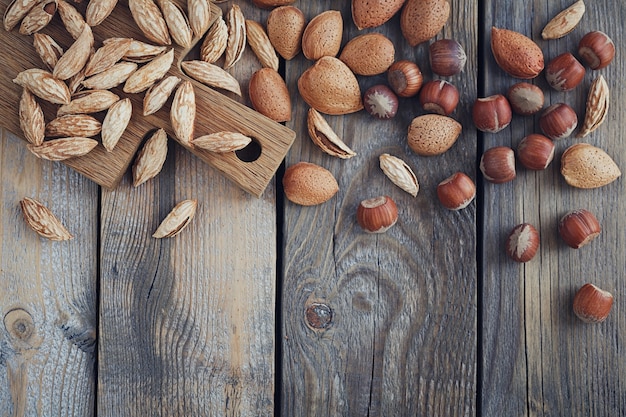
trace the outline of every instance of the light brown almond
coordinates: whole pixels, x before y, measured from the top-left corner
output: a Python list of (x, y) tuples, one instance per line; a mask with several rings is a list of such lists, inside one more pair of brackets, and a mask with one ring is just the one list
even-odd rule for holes
[(192, 29), (185, 13), (179, 5), (170, 0), (158, 0), (158, 2), (165, 20), (171, 36), (175, 43), (185, 48), (190, 47), (192, 43), (193, 33)]
[(94, 139), (81, 137), (70, 137), (66, 138), (62, 138), (44, 141), (41, 145), (28, 144), (27, 147), (33, 154), (39, 158), (54, 161), (60, 161), (75, 157), (82, 156), (90, 152), (93, 148), (97, 146), (98, 142)]
[(188, 15), (190, 27), (197, 38), (201, 37), (208, 29), (211, 21), (210, 1), (206, 0), (188, 0), (187, 3)]
[(414, 197), (418, 194), (419, 188), (419, 183), (413, 171), (406, 162), (399, 158), (386, 153), (382, 153), (379, 158), (379, 164), (381, 169), (384, 173), (394, 184)]
[(19, 118), (20, 126), (26, 140), (35, 145), (39, 145), (44, 142), (45, 132), (45, 124), (43, 112), (32, 93), (28, 89), (23, 89), (19, 105)]
[(254, 4), (258, 7), (263, 8), (271, 8), (281, 6), (288, 5), (294, 2), (296, 0), (252, 0), (253, 4)]
[(190, 81), (186, 80), (179, 85), (175, 92), (170, 111), (170, 116), (172, 127), (176, 136), (182, 144), (191, 147), (194, 134), (194, 129), (196, 114), (196, 109), (195, 94), (193, 85)]
[(64, 26), (73, 39), (76, 39), (82, 34), (84, 25), (86, 24), (85, 20), (80, 12), (71, 4), (64, 0), (58, 0), (58, 4), (57, 4), (59, 16), (60, 16)]
[(39, 69), (33, 68), (19, 72), (13, 82), (27, 89), (38, 97), (51, 103), (56, 104), (65, 104), (70, 102), (70, 92), (66, 84), (62, 81), (53, 77), (52, 73)]
[(220, 15), (209, 29), (205, 38), (201, 46), (200, 54), (201, 60), (211, 63), (215, 63), (223, 54), (226, 49), (228, 37), (228, 29), (226, 23)]
[(429, 40), (439, 33), (447, 21), (450, 15), (450, 3), (446, 0), (407, 0), (402, 10), (400, 18), (400, 24), (402, 33), (405, 38), (412, 47)]
[(221, 68), (213, 64), (203, 61), (199, 61), (184, 61), (181, 65), (186, 74), (195, 79), (211, 87), (220, 88), (234, 93), (241, 96), (241, 89), (238, 81), (230, 74)]
[(267, 35), (262, 25), (252, 20), (246, 20), (247, 40), (251, 48), (259, 60), (262, 66), (278, 71), (279, 63), (278, 56)]
[(127, 38), (115, 38), (97, 49), (90, 59), (85, 68), (84, 74), (87, 78), (110, 68), (126, 55), (131, 43), (131, 39)]
[(462, 128), (461, 124), (449, 117), (436, 114), (426, 114), (414, 118), (409, 127), (407, 139), (409, 147), (417, 154), (423, 156), (430, 156), (442, 154), (452, 147), (460, 135)]
[(183, 200), (175, 206), (162, 222), (152, 236), (155, 238), (159, 238), (174, 237), (187, 227), (195, 215), (197, 207), (197, 200)]
[(585, 115), (584, 121), (580, 131), (577, 135), (577, 137), (584, 137), (598, 128), (604, 121), (608, 113), (609, 105), (609, 88), (603, 76), (599, 75), (592, 83), (587, 97)]
[(326, 56), (335, 57), (338, 53), (340, 49), (343, 32), (343, 20), (340, 12), (336, 10), (328, 10), (316, 16), (308, 23), (302, 35), (302, 52), (307, 59), (314, 61)]
[(89, 0), (86, 11), (85, 19), (88, 25), (92, 26), (96, 26), (101, 24), (112, 12), (117, 4), (118, 0)]
[(238, 132), (223, 131), (201, 136), (193, 139), (192, 144), (198, 148), (210, 151), (210, 152), (221, 153), (233, 152), (244, 148), (249, 145), (252, 140), (249, 136), (244, 135)]
[(125, 82), (129, 78), (131, 74), (137, 70), (138, 64), (131, 62), (126, 62), (122, 61), (115, 64), (111, 67), (99, 73), (81, 81), (82, 85), (86, 88), (91, 89), (100, 89), (105, 90), (113, 88)]
[(286, 83), (278, 72), (271, 68), (261, 68), (251, 76), (248, 87), (250, 99), (253, 108), (260, 113), (277, 122), (285, 122), (291, 120), (291, 104), (290, 95)]
[(228, 12), (227, 17), (228, 36), (227, 45), (225, 53), (224, 69), (229, 69), (239, 61), (245, 49), (246, 41), (245, 18), (239, 6), (235, 4), (233, 4)]
[(55, 216), (51, 210), (38, 201), (28, 197), (26, 197), (20, 201), (21, 211), (26, 222), (36, 233), (45, 238), (55, 241), (61, 241), (73, 239), (73, 235), (69, 232), (59, 219)]
[(557, 39), (563, 37), (573, 31), (582, 18), (585, 12), (585, 5), (583, 0), (579, 0), (560, 12), (546, 24), (541, 34), (544, 40)]
[(491, 49), (496, 62), (500, 68), (510, 75), (517, 78), (524, 79), (530, 79), (535, 77), (544, 69), (544, 61), (543, 52), (536, 43), (526, 36), (518, 32), (506, 29), (501, 29), (493, 27), (491, 31)]
[(35, 33), (33, 36), (33, 45), (36, 51), (48, 69), (52, 71), (58, 60), (63, 54), (63, 50), (53, 38), (47, 34)]
[(39, 31), (46, 27), (56, 13), (57, 8), (57, 4), (56, 0), (44, 0), (33, 7), (26, 15), (23, 19), (20, 25), (19, 33), (23, 35), (30, 35)]
[(371, 28), (377, 27), (382, 25), (392, 18), (401, 8), (405, 2), (405, 0), (352, 0), (351, 8), (353, 21), (358, 29)]
[(119, 96), (107, 90), (87, 90), (75, 94), (70, 102), (58, 108), (57, 113), (57, 117), (58, 117), (70, 114), (84, 114), (95, 113), (106, 110), (120, 99)]
[(9, 5), (6, 10), (3, 19), (4, 28), (7, 32), (12, 30), (28, 13), (34, 6), (38, 4), (42, 0), (13, 0)]
[(116, 145), (129, 124), (132, 114), (132, 104), (130, 98), (125, 98), (116, 102), (109, 108), (105, 117), (102, 123), (102, 132), (101, 130), (102, 143), (106, 150), (110, 152), (113, 150)]
[(393, 43), (384, 34), (374, 33), (363, 34), (353, 38), (345, 45), (339, 58), (342, 61), (357, 75), (370, 76), (381, 74), (385, 72), (393, 64), (395, 57), (395, 49)]
[(61, 80), (66, 80), (82, 70), (90, 56), (94, 41), (93, 34), (90, 25), (84, 25), (82, 33), (60, 58), (54, 68), (53, 72), (53, 76)]
[(330, 155), (338, 157), (342, 159), (349, 159), (357, 154), (343, 142), (330, 126), (326, 120), (318, 111), (313, 108), (309, 108), (307, 116), (307, 122), (308, 132), (311, 139), (321, 150)]
[(92, 137), (98, 135), (101, 131), (102, 125), (100, 121), (89, 115), (85, 114), (80, 114), (76, 115), (67, 115), (55, 118), (45, 125), (45, 135), (49, 137)]
[(317, 60), (313, 66), (304, 71), (298, 80), (298, 89), (303, 99), (312, 107), (322, 113), (334, 115), (353, 113), (363, 109), (363, 104), (359, 85), (355, 75), (343, 62), (334, 57), (325, 56)]
[[(146, 63), (163, 54), (169, 49), (166, 46), (154, 45), (136, 40), (132, 39), (129, 49), (123, 58), (128, 61), (138, 63)], [(115, 38), (110, 38), (102, 42), (105, 44)]]
[(610, 156), (603, 150), (587, 143), (577, 143), (566, 149), (561, 158), (561, 173), (568, 184), (574, 187), (587, 189), (600, 187), (609, 184), (621, 176), (621, 171)]
[(300, 52), (301, 46), (302, 36), (306, 26), (306, 20), (302, 11), (294, 6), (281, 6), (271, 11), (268, 17), (266, 26), (268, 37), (277, 52), (286, 60), (291, 60)]
[(307, 162), (299, 162), (287, 168), (282, 180), (284, 193), (288, 200), (296, 204), (307, 206), (311, 206), (321, 204), (329, 200), (338, 192), (339, 188), (337, 181), (331, 172), (321, 166)]
[(146, 142), (138, 154), (132, 169), (133, 175), (133, 186), (136, 187), (153, 178), (160, 172), (166, 159), (168, 146), (167, 145), (167, 135), (164, 129), (158, 129)]
[(124, 84), (123, 91), (127, 93), (138, 93), (146, 90), (150, 87), (157, 81), (164, 77), (171, 67), (174, 57), (174, 49), (170, 49), (170, 51), (154, 59), (131, 74), (131, 75)]
[(147, 116), (156, 112), (162, 107), (170, 96), (175, 87), (180, 83), (181, 79), (178, 77), (172, 75), (165, 78), (158, 83), (152, 86), (145, 94), (143, 102), (143, 115)]
[(85, 79), (84, 71), (84, 67), (83, 69), (71, 77), (67, 80), (66, 79), (66, 83), (71, 94), (75, 94), (80, 91), (84, 88), (83, 84), (82, 84)]
[(157, 5), (151, 0), (128, 0), (128, 6), (134, 20), (145, 36), (151, 41), (159, 45), (171, 45), (171, 40), (167, 26), (162, 14)]

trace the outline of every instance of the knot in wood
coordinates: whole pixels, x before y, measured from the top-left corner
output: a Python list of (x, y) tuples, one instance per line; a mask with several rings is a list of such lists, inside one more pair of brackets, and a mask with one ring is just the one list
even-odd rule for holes
[(308, 326), (314, 329), (324, 329), (328, 328), (332, 324), (333, 316), (333, 312), (331, 308), (327, 305), (322, 303), (313, 303), (307, 306), (305, 314), (306, 318), (306, 322)]
[(32, 316), (25, 309), (18, 308), (8, 312), (4, 318), (4, 324), (7, 331), (12, 338), (19, 342), (28, 344), (33, 337), (35, 330), (34, 322)]

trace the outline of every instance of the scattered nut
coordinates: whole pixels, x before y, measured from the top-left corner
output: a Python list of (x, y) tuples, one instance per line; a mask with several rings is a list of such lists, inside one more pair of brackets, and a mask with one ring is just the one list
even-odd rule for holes
[(450, 148), (456, 141), (460, 135), (462, 130), (462, 125), (455, 120), (447, 116), (432, 114), (426, 114), (413, 119), (409, 127), (407, 139), (409, 147), (417, 154), (423, 156), (430, 156), (442, 154)]
[(530, 79), (536, 77), (544, 68), (544, 61), (543, 52), (537, 44), (525, 35), (515, 31), (493, 27), (491, 31), (491, 48), (496, 62), (500, 68), (513, 77), (524, 79)]
[(561, 157), (561, 173), (568, 184), (578, 188), (597, 188), (609, 184), (621, 176), (621, 172), (619, 168), (608, 154), (601, 149), (586, 143), (578, 143), (571, 146), (565, 150)]
[(451, 210), (459, 210), (465, 208), (474, 200), (476, 193), (476, 188), (474, 183), (471, 178), (462, 172), (458, 172), (439, 183), (437, 187), (437, 192), (438, 198), (442, 205)]
[(287, 168), (282, 181), (284, 192), (287, 198), (294, 203), (305, 206), (310, 206), (320, 204), (326, 202), (336, 194), (339, 188), (336, 180), (331, 172), (320, 166), (312, 163), (304, 162), (299, 162)]
[(545, 99), (544, 94), (540, 87), (526, 82), (519, 82), (510, 87), (507, 93), (507, 98), (512, 109), (515, 113), (525, 116), (534, 114), (543, 108)]
[(509, 234), (506, 241), (506, 251), (509, 257), (515, 261), (523, 263), (531, 260), (535, 255), (539, 247), (540, 239), (539, 234), (535, 227), (528, 223), (524, 223), (514, 227)]
[(456, 87), (452, 84), (443, 80), (433, 80), (424, 84), (419, 93), (419, 100), (425, 111), (447, 116), (454, 112), (459, 101), (459, 93)]
[(363, 101), (365, 110), (374, 117), (380, 119), (391, 119), (396, 115), (398, 108), (398, 99), (392, 90), (386, 86), (381, 84), (370, 87), (364, 94)]
[(569, 211), (560, 220), (558, 226), (558, 231), (560, 236), (567, 245), (575, 249), (578, 249), (586, 245), (596, 238), (601, 232), (601, 227), (595, 215), (589, 211), (584, 209)]
[(397, 222), (398, 216), (398, 210), (394, 201), (389, 196), (381, 196), (364, 200), (362, 200), (357, 209), (357, 222), (367, 233), (381, 233), (385, 232)]
[(512, 181), (516, 176), (514, 151), (510, 148), (505, 146), (499, 146), (488, 149), (484, 152), (481, 158), (479, 167), (485, 179), (491, 183), (498, 184)]
[(585, 283), (576, 293), (573, 300), (573, 311), (578, 318), (587, 323), (599, 323), (605, 321), (611, 310), (613, 304), (614, 298), (610, 292), (603, 290), (591, 283)]
[(524, 167), (533, 170), (543, 170), (550, 164), (553, 159), (555, 151), (555, 145), (553, 141), (543, 135), (537, 134), (530, 134), (522, 139), (519, 144), (517, 150), (517, 155), (520, 162)]
[(587, 65), (594, 70), (599, 70), (609, 65), (613, 60), (615, 53), (615, 47), (614, 43), (604, 32), (598, 31), (594, 31), (588, 33), (581, 38), (578, 47), (578, 54)]
[(496, 133), (507, 127), (510, 123), (512, 118), (512, 110), (506, 97), (500, 94), (496, 94), (485, 98), (479, 98), (475, 101), (472, 112), (472, 117), (476, 128), (484, 132)]
[(542, 32), (542, 38), (545, 40), (554, 39), (558, 39), (565, 36), (573, 30), (579, 22), (583, 16), (585, 11), (585, 5), (583, 0), (579, 0), (559, 13), (552, 19), (548, 23), (544, 28)]
[(543, 133), (549, 138), (553, 140), (559, 140), (569, 137), (576, 128), (578, 124), (577, 114), (572, 107), (564, 103), (557, 103), (546, 108), (539, 118), (539, 126)]
[(423, 80), (423, 76), (420, 69), (414, 62), (406, 60), (400, 60), (392, 64), (388, 70), (388, 82), (397, 95), (401, 97), (411, 97), (417, 94), (422, 86)]
[(429, 61), (432, 72), (440, 76), (447, 77), (455, 75), (461, 72), (466, 64), (467, 58), (466, 54), (462, 46), (457, 41), (450, 39), (441, 39), (432, 43), (429, 47)]
[(552, 59), (546, 66), (546, 79), (551, 87), (558, 91), (569, 91), (573, 89), (581, 83), (585, 74), (585, 69), (581, 63), (570, 53), (566, 52)]

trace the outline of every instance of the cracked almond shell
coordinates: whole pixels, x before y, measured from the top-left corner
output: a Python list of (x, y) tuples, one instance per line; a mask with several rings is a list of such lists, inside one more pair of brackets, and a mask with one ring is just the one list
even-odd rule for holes
[(561, 173), (568, 184), (574, 187), (587, 189), (600, 187), (609, 184), (621, 176), (621, 172), (619, 168), (609, 155), (603, 150), (587, 143), (577, 143), (566, 149), (561, 158)]

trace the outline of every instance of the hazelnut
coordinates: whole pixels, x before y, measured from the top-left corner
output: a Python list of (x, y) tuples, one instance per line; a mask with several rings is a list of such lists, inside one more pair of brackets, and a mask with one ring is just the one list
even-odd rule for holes
[(500, 94), (496, 94), (485, 98), (479, 98), (475, 101), (472, 112), (472, 117), (476, 128), (484, 132), (496, 133), (507, 127), (510, 123), (512, 118), (512, 111), (509, 103), (505, 96)]
[(594, 31), (588, 33), (581, 38), (578, 47), (578, 53), (582, 60), (594, 70), (602, 69), (610, 64), (614, 57), (615, 53), (615, 46), (612, 40), (604, 33), (600, 31)]
[(539, 247), (540, 239), (539, 234), (535, 227), (528, 223), (523, 223), (514, 227), (509, 234), (506, 241), (506, 251), (509, 256), (512, 259), (517, 262), (528, 262), (534, 257)]
[(453, 84), (443, 80), (434, 80), (426, 83), (422, 86), (419, 95), (419, 100), (425, 111), (447, 116), (455, 110), (459, 100), (459, 92)]
[(461, 172), (458, 172), (439, 183), (437, 187), (437, 194), (440, 201), (443, 206), (451, 210), (459, 210), (468, 206), (473, 200), (476, 194), (476, 188), (474, 183), (470, 177)]
[(577, 115), (571, 106), (564, 103), (557, 103), (546, 108), (540, 117), (539, 122), (540, 130), (549, 138), (553, 140), (563, 139), (569, 137), (576, 128), (578, 123)]
[(391, 119), (396, 115), (398, 107), (398, 99), (392, 90), (383, 84), (370, 87), (364, 94), (363, 101), (364, 107), (367, 112), (374, 117), (380, 119)]
[(429, 46), (429, 59), (432, 72), (440, 76), (448, 77), (460, 73), (463, 69), (467, 59), (466, 54), (462, 46), (457, 41), (450, 39), (443, 39), (436, 41)]
[(573, 300), (573, 311), (578, 318), (587, 323), (599, 323), (605, 320), (608, 316), (612, 307), (614, 299), (613, 295), (609, 292), (601, 289), (590, 283), (585, 283), (576, 293)]
[(581, 63), (570, 53), (566, 52), (552, 59), (547, 65), (545, 70), (547, 83), (557, 91), (568, 91), (573, 89), (581, 83), (585, 74), (585, 69)]
[(545, 99), (544, 94), (540, 87), (526, 82), (519, 82), (510, 87), (507, 93), (508, 100), (513, 111), (518, 114), (526, 116), (534, 114), (543, 108)]
[(389, 196), (380, 196), (374, 198), (363, 200), (359, 205), (357, 211), (357, 222), (367, 233), (383, 233), (396, 223), (398, 216), (398, 211), (395, 203)]
[(584, 209), (569, 211), (560, 220), (558, 226), (558, 231), (561, 237), (568, 246), (577, 249), (589, 243), (601, 233), (601, 227), (597, 219), (594, 214)]
[(492, 183), (498, 184), (512, 181), (516, 176), (514, 151), (510, 148), (505, 146), (499, 146), (488, 149), (484, 152), (480, 161), (480, 169), (485, 179)]
[(401, 60), (393, 63), (390, 67), (387, 72), (388, 83), (397, 95), (404, 98), (411, 97), (417, 94), (421, 87), (423, 82), (423, 76), (420, 69), (414, 62), (407, 60)]
[(550, 164), (553, 159), (555, 151), (555, 146), (553, 141), (543, 135), (537, 134), (530, 134), (522, 139), (519, 144), (517, 150), (518, 159), (523, 166), (532, 170), (543, 170)]

